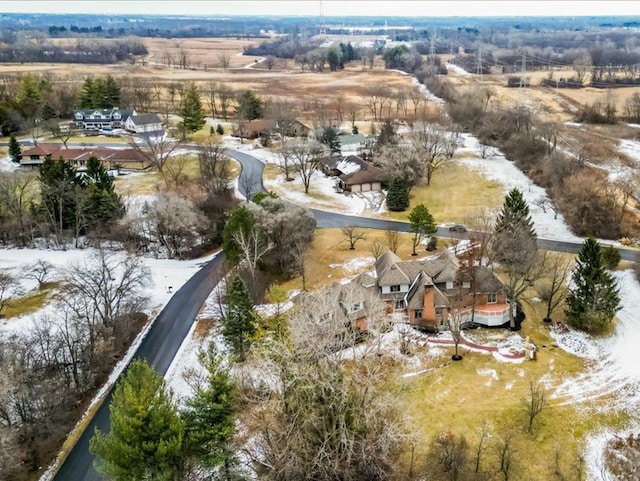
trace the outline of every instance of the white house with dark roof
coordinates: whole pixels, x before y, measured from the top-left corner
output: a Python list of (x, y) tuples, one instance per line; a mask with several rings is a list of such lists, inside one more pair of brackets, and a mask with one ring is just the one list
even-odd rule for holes
[(138, 134), (147, 134), (149, 133), (160, 134), (164, 133), (164, 124), (159, 116), (154, 113), (146, 113), (148, 114), (133, 115), (127, 118), (124, 125), (124, 128), (129, 131)]
[(75, 125), (79, 128), (86, 130), (111, 129), (124, 128), (125, 123), (128, 118), (137, 114), (134, 110), (130, 110), (115, 108), (110, 109), (88, 109), (76, 110), (74, 113), (74, 119)]

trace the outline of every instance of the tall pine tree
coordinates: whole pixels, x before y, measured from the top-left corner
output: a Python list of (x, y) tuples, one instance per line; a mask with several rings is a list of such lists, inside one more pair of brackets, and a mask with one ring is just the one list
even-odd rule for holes
[(22, 158), (21, 148), (20, 144), (16, 139), (14, 135), (11, 135), (9, 141), (8, 146), (9, 154), (13, 162), (19, 163)]
[(205, 119), (204, 110), (202, 106), (200, 91), (194, 83), (189, 83), (185, 89), (179, 113), (183, 119), (183, 126), (186, 132), (195, 132), (201, 129), (205, 123)]
[(87, 197), (87, 214), (89, 222), (92, 226), (98, 226), (107, 224), (112, 220), (121, 218), (124, 213), (124, 205), (120, 196), (116, 193), (113, 179), (108, 173), (99, 160), (95, 157), (90, 157), (87, 162), (87, 168), (84, 179), (83, 187), (87, 189), (89, 193)]
[(207, 352), (200, 352), (200, 362), (207, 370), (206, 383), (197, 386), (194, 396), (188, 399), (186, 403), (186, 409), (180, 414), (185, 423), (185, 450), (188, 456), (195, 458), (198, 463), (208, 468), (220, 466), (224, 469), (229, 468), (233, 460), (233, 456), (230, 444), (235, 432), (235, 416), (237, 409), (236, 386), (227, 369), (223, 366), (221, 358), (215, 350), (215, 343), (210, 343)]
[(413, 208), (409, 214), (408, 219), (410, 223), (410, 230), (413, 234), (413, 249), (412, 254), (413, 256), (417, 255), (416, 248), (425, 236), (435, 233), (437, 230), (434, 219), (432, 215), (424, 204), (418, 204)]
[(516, 315), (514, 307), (519, 305), (520, 300), (535, 278), (539, 276), (539, 270), (541, 266), (538, 255), (537, 242), (537, 236), (529, 212), (529, 208), (523, 197), (522, 192), (517, 189), (512, 189), (505, 198), (502, 209), (497, 218), (494, 231), (489, 250), (492, 260), (500, 265), (506, 275), (504, 284), (507, 297), (512, 307), (509, 311), (510, 328), (514, 330), (519, 329), (519, 325), (516, 321)]
[(565, 311), (566, 318), (569, 324), (576, 328), (592, 333), (602, 332), (610, 323), (620, 308), (620, 299), (616, 281), (606, 269), (603, 262), (602, 249), (594, 237), (589, 237), (584, 241), (578, 255), (577, 265), (573, 272), (571, 286), (566, 301), (567, 307)]
[(250, 345), (250, 341), (255, 333), (255, 314), (247, 285), (243, 279), (237, 274), (231, 282), (226, 291), (226, 311), (222, 321), (223, 327), (223, 335), (234, 355), (236, 355), (239, 361), (244, 361)]
[(116, 386), (110, 406), (110, 431), (106, 434), (96, 428), (94, 436), (90, 442), (90, 451), (99, 457), (96, 463), (97, 470), (106, 475), (110, 481), (152, 480), (157, 481), (174, 481), (181, 469), (183, 454), (184, 424), (178, 415), (177, 408), (162, 378), (145, 361), (137, 360), (132, 362), (125, 376)]
[(391, 181), (389, 185), (386, 202), (387, 206), (390, 211), (403, 211), (407, 209), (409, 205), (409, 186), (406, 180), (402, 177), (396, 175)]

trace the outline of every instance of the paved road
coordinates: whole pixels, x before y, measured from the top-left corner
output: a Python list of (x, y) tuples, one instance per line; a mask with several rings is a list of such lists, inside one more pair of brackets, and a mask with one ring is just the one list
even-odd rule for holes
[[(409, 223), (403, 222), (354, 216), (313, 209), (311, 209), (316, 219), (318, 227), (336, 227), (355, 226), (365, 228), (388, 230), (389, 229), (404, 232), (409, 232)], [(242, 176), (246, 174), (250, 179), (260, 179), (259, 183), (252, 183), (252, 195), (259, 191), (265, 191), (262, 181), (262, 174), (265, 166), (260, 160), (244, 152), (228, 150), (228, 155), (241, 163), (242, 167), (241, 179), (239, 183), (240, 188), (248, 182), (242, 182)], [(575, 253), (579, 251), (581, 244), (577, 243), (547, 239), (538, 239), (538, 246), (543, 249), (560, 252)], [(446, 237), (462, 239), (468, 238), (473, 233), (452, 233), (446, 228), (439, 227), (436, 235), (440, 237)], [(618, 248), (623, 260), (635, 261), (639, 251), (623, 248)]]
[[(199, 310), (216, 283), (216, 269), (222, 261), (221, 254), (202, 268), (176, 293), (158, 317), (136, 353), (136, 357), (145, 358), (160, 374), (164, 375), (176, 354)], [(96, 427), (107, 431), (109, 424), (109, 414), (108, 409), (111, 399), (110, 393), (55, 477), (55, 481), (97, 481), (101, 479), (93, 467), (93, 456), (89, 453), (88, 445)], [(409, 223), (353, 216), (312, 209), (317, 222), (318, 227), (340, 227), (353, 225), (365, 228), (398, 230), (404, 232), (409, 232)], [(262, 181), (264, 165), (260, 160), (244, 152), (228, 150), (228, 155), (241, 163), (242, 169), (239, 181), (239, 188), (242, 194), (246, 196), (265, 190)], [(581, 244), (543, 239), (539, 239), (539, 247), (550, 250), (574, 253), (579, 250)], [(467, 238), (470, 233), (451, 233), (445, 228), (439, 228), (437, 235), (445, 237)], [(627, 249), (619, 249), (624, 260), (635, 260), (637, 252)]]
[[(157, 318), (136, 352), (135, 357), (146, 359), (157, 372), (164, 375), (168, 369), (204, 302), (217, 283), (217, 270), (223, 259), (222, 253), (207, 263), (178, 290)], [(109, 430), (109, 405), (111, 401), (111, 392), (107, 397), (56, 475), (54, 481), (98, 481), (102, 479), (93, 467), (94, 456), (89, 452), (89, 441), (97, 427), (104, 431)]]

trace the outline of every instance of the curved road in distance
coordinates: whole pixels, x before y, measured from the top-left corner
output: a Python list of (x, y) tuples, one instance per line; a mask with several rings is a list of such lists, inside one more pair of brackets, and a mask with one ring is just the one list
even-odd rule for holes
[[(316, 219), (318, 227), (336, 227), (355, 226), (363, 228), (396, 230), (402, 232), (409, 232), (409, 224), (405, 222), (347, 215), (315, 209), (311, 209)], [(245, 172), (249, 179), (253, 179), (251, 191), (254, 194), (260, 191), (266, 192), (262, 182), (262, 176), (265, 165), (259, 159), (247, 153), (227, 149), (227, 154), (242, 164), (239, 186), (243, 185), (242, 179)], [(541, 249), (569, 253), (578, 253), (582, 243), (545, 239), (538, 239), (538, 245)], [(471, 232), (463, 233), (450, 232), (446, 227), (439, 227), (436, 236), (463, 239), (469, 238)], [(622, 259), (628, 261), (636, 261), (640, 251), (625, 248), (617, 247)]]
[[(173, 296), (155, 320), (136, 352), (134, 358), (146, 359), (157, 372), (164, 376), (192, 325), (200, 309), (219, 280), (217, 271), (224, 258), (221, 252), (212, 260), (204, 264)], [(103, 431), (109, 431), (109, 407), (113, 392), (109, 393), (78, 441), (71, 451), (53, 479), (57, 481), (99, 481), (104, 480), (93, 467), (94, 456), (89, 452), (89, 441), (93, 435), (96, 427)]]

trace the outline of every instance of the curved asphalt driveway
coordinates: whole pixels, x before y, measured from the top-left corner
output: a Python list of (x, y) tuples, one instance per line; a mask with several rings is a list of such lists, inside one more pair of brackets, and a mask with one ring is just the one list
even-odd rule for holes
[[(218, 281), (217, 271), (223, 260), (223, 255), (219, 254), (216, 258), (208, 262), (197, 272), (176, 292), (156, 319), (133, 357), (145, 359), (159, 374), (164, 375), (168, 369), (203, 304)], [(89, 441), (93, 435), (96, 427), (104, 431), (109, 431), (109, 410), (112, 394), (111, 391), (53, 479), (57, 481), (98, 481), (103, 479), (95, 470), (93, 466), (94, 457), (89, 451)]]

